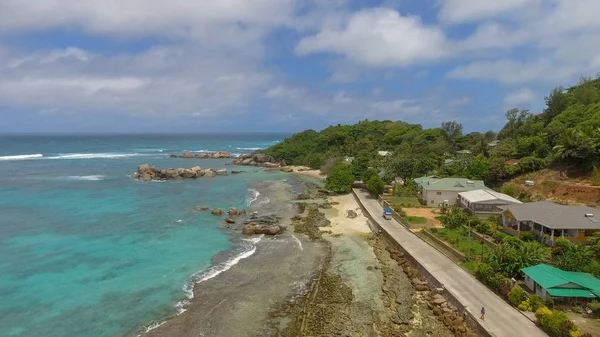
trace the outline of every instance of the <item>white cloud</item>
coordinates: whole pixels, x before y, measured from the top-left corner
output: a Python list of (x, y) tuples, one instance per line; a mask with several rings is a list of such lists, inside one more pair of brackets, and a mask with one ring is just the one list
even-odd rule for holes
[(297, 45), (296, 50), (299, 55), (304, 55), (321, 52), (332, 52), (344, 55), (357, 62), (372, 66), (407, 66), (412, 64), (441, 59), (449, 54), (448, 45), (443, 31), (436, 27), (424, 25), (419, 17), (411, 16), (403, 16), (394, 10), (383, 8), (361, 10), (349, 16), (342, 28), (324, 28), (315, 35), (303, 38)]
[(505, 0), (501, 1), (491, 0), (442, 0), (441, 8), (439, 15), (442, 20), (454, 22), (474, 21), (507, 14), (514, 15), (514, 11), (528, 5), (540, 3), (543, 0)]
[(507, 94), (503, 101), (503, 105), (507, 107), (519, 107), (523, 105), (528, 105), (534, 102), (538, 97), (533, 91), (527, 88), (524, 88), (517, 91)]

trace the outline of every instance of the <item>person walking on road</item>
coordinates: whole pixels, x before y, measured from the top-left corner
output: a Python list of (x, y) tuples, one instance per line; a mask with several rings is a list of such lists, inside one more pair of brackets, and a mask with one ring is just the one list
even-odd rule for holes
[(485, 309), (483, 306), (481, 309), (481, 315), (480, 319), (485, 320)]

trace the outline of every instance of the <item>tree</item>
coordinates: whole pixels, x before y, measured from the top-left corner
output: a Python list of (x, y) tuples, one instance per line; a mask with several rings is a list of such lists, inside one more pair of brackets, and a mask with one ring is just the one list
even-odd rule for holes
[(448, 141), (449, 142), (453, 144), (456, 140), (458, 137), (462, 136), (462, 132), (463, 130), (462, 124), (459, 123), (453, 120), (454, 121), (448, 121), (444, 122), (441, 124), (441, 128), (445, 136)]
[(566, 238), (561, 237), (556, 240), (555, 245), (552, 250), (552, 261), (555, 266), (561, 269), (569, 271), (583, 271), (593, 259), (595, 254), (591, 247), (572, 243)]
[(331, 170), (328, 175), (326, 179), (326, 184), (325, 186), (327, 189), (337, 193), (347, 193), (351, 191), (351, 186), (355, 180), (350, 165), (343, 163), (337, 163)]
[(595, 232), (593, 236), (589, 238), (590, 246), (590, 247), (595, 254), (597, 259), (600, 259), (600, 232)]
[(361, 180), (362, 177), (367, 170), (369, 166), (369, 160), (367, 157), (363, 156), (358, 156), (352, 161), (351, 166), (353, 174), (356, 180)]
[(375, 197), (383, 193), (385, 188), (385, 185), (383, 181), (378, 175), (374, 175), (366, 182), (367, 188), (371, 195)]

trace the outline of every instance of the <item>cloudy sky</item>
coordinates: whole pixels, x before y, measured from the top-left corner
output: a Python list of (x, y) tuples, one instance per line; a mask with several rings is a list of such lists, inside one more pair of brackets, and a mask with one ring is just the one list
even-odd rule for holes
[(446, 120), (459, 120), (468, 131), (501, 128), (506, 110), (515, 107), (542, 111), (545, 96), (553, 87), (574, 85), (581, 76), (593, 76), (600, 71), (600, 0), (201, 0), (0, 0), (0, 132), (204, 132), (243, 131), (286, 132), (369, 119), (392, 119), (435, 126)]

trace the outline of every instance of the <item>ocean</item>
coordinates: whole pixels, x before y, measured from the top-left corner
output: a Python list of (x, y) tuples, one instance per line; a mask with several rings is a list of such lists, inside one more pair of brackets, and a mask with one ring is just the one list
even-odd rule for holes
[(267, 203), (253, 186), (265, 180), (285, 179), (285, 174), (267, 173), (258, 168), (247, 167), (244, 174), (206, 179), (143, 183), (128, 177), (142, 163), (164, 167), (181, 167), (226, 168), (227, 160), (169, 158), (169, 154), (190, 151), (228, 151), (236, 155), (267, 147), (284, 139), (287, 135), (180, 135), (0, 136), (0, 336), (118, 336), (133, 335), (181, 311), (191, 296), (193, 284), (217, 275), (254, 252), (255, 240), (232, 240), (230, 233), (220, 227), (223, 219), (206, 212), (194, 212), (193, 207), (202, 205), (226, 209), (230, 207), (247, 208), (250, 203)]

